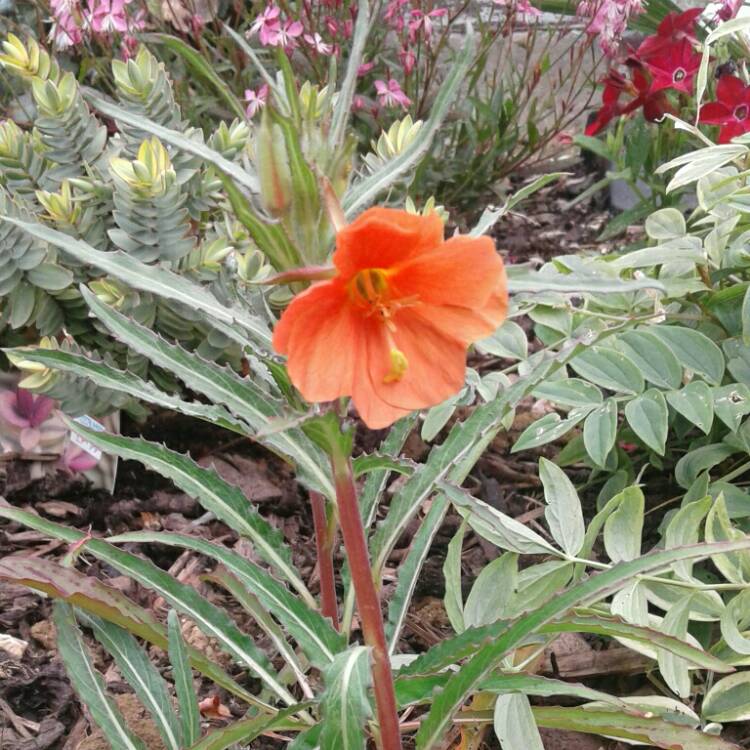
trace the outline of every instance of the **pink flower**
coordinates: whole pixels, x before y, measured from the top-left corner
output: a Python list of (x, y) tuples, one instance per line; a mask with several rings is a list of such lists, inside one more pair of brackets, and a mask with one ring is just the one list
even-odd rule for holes
[(18, 387), (15, 391), (7, 391), (0, 393), (0, 420), (20, 432), (19, 443), (24, 451), (29, 451), (37, 446), (41, 438), (41, 433), (39, 428), (47, 419), (57, 404), (54, 400), (44, 395), (34, 396), (31, 392)]
[(273, 46), (280, 46), (288, 50), (293, 49), (296, 45), (296, 39), (302, 35), (304, 28), (301, 22), (289, 19), (285, 22), (284, 26), (279, 28), (277, 32), (274, 40), (269, 43)]
[(329, 55), (333, 52), (333, 47), (331, 44), (325, 43), (319, 33), (315, 32), (314, 34), (304, 34), (304, 40), (318, 53), (324, 55)]
[(405, 75), (410, 75), (416, 65), (416, 54), (410, 49), (404, 49), (399, 52), (399, 57), (402, 64)]
[(367, 105), (365, 98), (360, 95), (355, 95), (352, 102), (352, 111), (355, 112), (363, 110)]
[(82, 29), (74, 17), (69, 13), (63, 13), (53, 17), (53, 23), (48, 36), (49, 40), (57, 49), (62, 50), (82, 43), (83, 39)]
[(89, 11), (88, 18), (91, 29), (96, 33), (106, 34), (116, 32), (123, 33), (129, 31), (129, 26), (126, 7), (131, 0), (88, 0)]
[(523, 15), (535, 18), (542, 16), (542, 11), (534, 6), (527, 0), (518, 0), (516, 7), (517, 12)]
[(577, 15), (591, 17), (591, 21), (587, 29), (587, 33), (599, 36), (599, 45), (606, 55), (611, 57), (617, 54), (621, 36), (625, 32), (630, 16), (641, 13), (644, 9), (640, 0), (582, 0), (577, 7)]
[(744, 1), (742, 0), (721, 0), (721, 6), (716, 13), (716, 17), (722, 21), (727, 21), (733, 19), (737, 14)]
[(358, 77), (363, 77), (369, 73), (374, 67), (375, 63), (371, 62), (367, 62), (361, 64), (358, 69), (357, 73)]
[(261, 44), (265, 46), (275, 46), (277, 37), (280, 30), (280, 15), (281, 11), (278, 6), (271, 4), (265, 8), (263, 12), (257, 16), (250, 29), (248, 35), (258, 34)]
[(263, 84), (257, 91), (257, 92), (251, 89), (246, 89), (244, 93), (245, 102), (247, 103), (246, 110), (246, 114), (248, 118), (251, 118), (266, 105), (269, 88), (267, 84)]
[(409, 31), (409, 37), (412, 42), (416, 41), (417, 36), (422, 29), (425, 39), (429, 42), (432, 36), (434, 19), (446, 16), (448, 12), (446, 8), (438, 8), (426, 13), (417, 9), (413, 9), (410, 14), (410, 20), (408, 25)]
[(382, 80), (375, 80), (375, 86), (379, 102), (382, 106), (387, 107), (402, 106), (405, 110), (411, 104), (411, 100), (405, 94), (396, 80), (391, 78), (386, 82)]

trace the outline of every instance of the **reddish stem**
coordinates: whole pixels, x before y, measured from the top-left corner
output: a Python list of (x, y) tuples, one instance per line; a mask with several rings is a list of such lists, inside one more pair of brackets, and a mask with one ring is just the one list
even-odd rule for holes
[(339, 451), (333, 450), (332, 463), (341, 530), (349, 564), (362, 630), (366, 644), (372, 648), (373, 657), (372, 672), (377, 715), (380, 732), (380, 750), (401, 750), (402, 746), (395, 692), (380, 602), (373, 579), (366, 538), (360, 513), (350, 458)]
[(335, 527), (328, 520), (326, 510), (326, 501), (324, 496), (316, 492), (310, 492), (310, 497), (314, 524), (320, 587), (321, 611), (324, 617), (330, 618), (335, 629), (339, 630), (339, 623), (333, 561), (333, 554), (335, 538)]

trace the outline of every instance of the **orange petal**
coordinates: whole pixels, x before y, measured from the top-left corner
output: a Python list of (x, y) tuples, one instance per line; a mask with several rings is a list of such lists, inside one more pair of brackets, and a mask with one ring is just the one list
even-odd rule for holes
[[(464, 383), (465, 371), (466, 346), (464, 342), (443, 333), (428, 320), (412, 314), (408, 308), (393, 317), (396, 328), (389, 342), (384, 325), (380, 327), (380, 335), (369, 335), (366, 339), (366, 364), (369, 381), (368, 385), (382, 401), (399, 409), (414, 410), (436, 405), (460, 390)], [(392, 366), (390, 352), (394, 345), (408, 360), (408, 366), (401, 380), (386, 382)]]
[(402, 210), (375, 207), (367, 210), (337, 233), (336, 240), (336, 249), (332, 260), (345, 279), (349, 279), (359, 271), (368, 268), (388, 268), (439, 246), (443, 241), (443, 223), (435, 212), (425, 216), (414, 215)]
[(339, 280), (316, 284), (296, 297), (282, 315), (274, 331), (273, 340), (274, 350), (288, 356), (287, 367), (290, 378), (305, 399), (310, 402), (330, 401), (341, 396), (351, 395), (354, 376), (357, 366), (362, 370), (359, 351), (361, 339), (357, 328), (363, 317), (349, 303), (344, 287)]
[(503, 263), (495, 248), (494, 242), (488, 237), (478, 237), (459, 236), (450, 239), (432, 251), (415, 257), (400, 266), (391, 280), (399, 295), (404, 297), (417, 296), (421, 302), (437, 305), (450, 305), (469, 308), (483, 308), (491, 295), (505, 278)]

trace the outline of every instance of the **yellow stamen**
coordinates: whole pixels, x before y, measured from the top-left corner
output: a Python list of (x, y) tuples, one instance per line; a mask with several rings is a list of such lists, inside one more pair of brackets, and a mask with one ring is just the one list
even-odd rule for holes
[(402, 379), (409, 367), (408, 360), (402, 351), (393, 347), (390, 351), (390, 369), (384, 378), (384, 383), (398, 382)]
[(359, 271), (349, 284), (349, 292), (353, 301), (361, 305), (368, 306), (376, 305), (383, 301), (388, 289), (387, 274), (385, 270), (377, 268), (370, 268)]

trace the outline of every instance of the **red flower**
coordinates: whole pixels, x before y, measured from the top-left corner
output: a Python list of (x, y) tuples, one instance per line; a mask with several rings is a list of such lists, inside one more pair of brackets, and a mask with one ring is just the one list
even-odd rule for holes
[(350, 395), (364, 422), (371, 428), (384, 428), (411, 411), (438, 404), (459, 391), (464, 382), (467, 345), (492, 333), (504, 319), (508, 304), (507, 283), (503, 264), (490, 237), (455, 236), (444, 242), (442, 220), (435, 214), (416, 216), (396, 209), (370, 208), (337, 233), (334, 257), (335, 277), (315, 284), (294, 298), (274, 330), (273, 344), (276, 351), (287, 356), (289, 378), (309, 402), (324, 402)]
[(700, 65), (701, 57), (694, 49), (691, 42), (686, 38), (668, 47), (646, 60), (645, 64), (652, 76), (651, 93), (669, 88), (691, 94), (693, 79)]
[(646, 38), (638, 48), (636, 55), (639, 60), (644, 62), (655, 55), (659, 54), (672, 45), (685, 39), (692, 43), (696, 43), (696, 21), (703, 11), (703, 8), (693, 8), (681, 13), (675, 11), (667, 14), (659, 25), (656, 34)]
[[(592, 136), (599, 132), (613, 119), (621, 115), (629, 114), (642, 106), (647, 120), (652, 121), (660, 120), (666, 112), (671, 110), (664, 92), (658, 91), (654, 93), (651, 89), (649, 81), (645, 72), (638, 62), (634, 62), (631, 71), (631, 80), (627, 79), (617, 71), (611, 70), (602, 82), (605, 84), (602, 99), (603, 105), (592, 122), (586, 128), (586, 135)], [(630, 94), (633, 98), (626, 104), (622, 105), (619, 101), (621, 94)]]
[(733, 138), (750, 130), (750, 86), (746, 86), (742, 80), (734, 76), (726, 75), (719, 79), (716, 91), (718, 101), (708, 103), (700, 109), (699, 121), (703, 123), (721, 126), (719, 137), (719, 143), (727, 143)]

